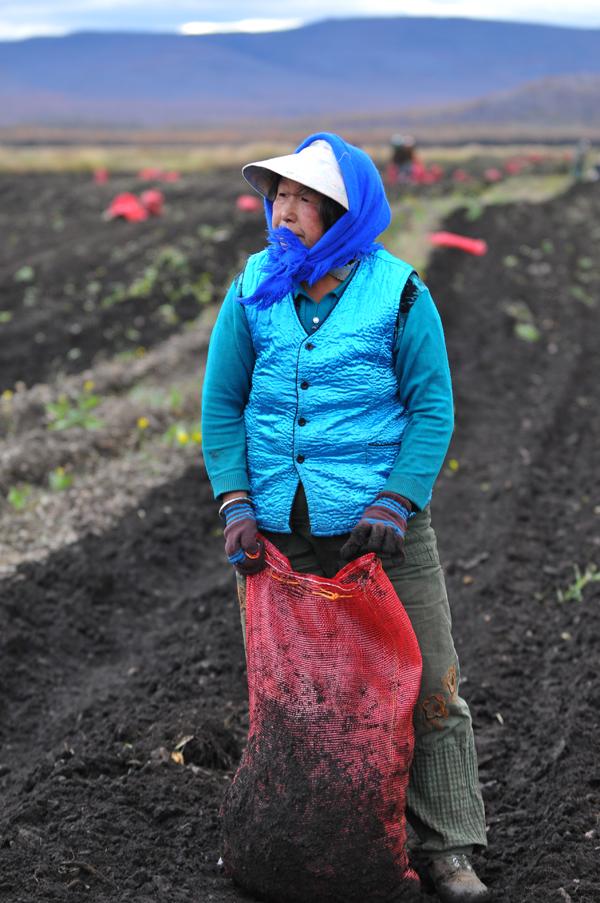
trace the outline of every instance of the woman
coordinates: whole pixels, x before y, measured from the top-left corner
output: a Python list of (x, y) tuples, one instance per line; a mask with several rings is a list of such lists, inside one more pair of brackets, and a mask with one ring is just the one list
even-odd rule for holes
[(345, 562), (369, 551), (377, 553), (413, 624), (423, 658), (422, 686), (415, 714), (415, 751), (408, 794), (407, 816), (419, 838), (419, 852), (442, 901), (480, 901), (488, 898), (469, 861), (473, 848), (487, 844), (469, 709), (458, 693), (458, 663), (452, 639), (450, 613), (429, 510), (432, 488), (445, 457), (454, 424), (450, 375), (440, 320), (429, 292), (410, 265), (388, 253), (375, 239), (389, 225), (391, 214), (379, 173), (367, 154), (332, 134), (320, 133), (307, 138), (293, 154), (246, 165), (242, 175), (264, 198), (270, 246), (249, 260), (227, 294), (211, 338), (203, 394), (203, 444), (206, 467), (225, 523), (225, 553), (242, 577), (265, 566), (257, 529), (284, 553), (296, 570), (332, 577)]

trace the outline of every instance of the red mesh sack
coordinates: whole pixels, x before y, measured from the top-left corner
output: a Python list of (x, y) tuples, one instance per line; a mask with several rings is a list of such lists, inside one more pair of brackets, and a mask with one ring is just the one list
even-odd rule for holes
[(406, 848), (405, 799), (414, 742), (412, 716), (421, 680), (421, 656), (410, 621), (375, 555), (362, 555), (331, 579), (293, 572), (288, 560), (266, 541), (267, 568), (247, 580), (246, 616), (250, 725), (247, 746), (222, 807), (225, 871), (242, 887), (272, 903), (369, 903), (417, 899), (419, 879), (409, 866)]

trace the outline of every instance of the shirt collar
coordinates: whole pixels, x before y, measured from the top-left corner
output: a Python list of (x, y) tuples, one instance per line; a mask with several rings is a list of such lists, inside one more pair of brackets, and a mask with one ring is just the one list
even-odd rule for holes
[[(326, 294), (335, 296), (339, 300), (356, 268), (357, 262), (341, 267), (335, 269), (335, 273), (332, 269), (331, 273), (337, 279), (341, 274), (342, 280), (332, 289)], [(310, 301), (313, 301), (300, 283), (294, 283), (294, 298), (302, 297)]]

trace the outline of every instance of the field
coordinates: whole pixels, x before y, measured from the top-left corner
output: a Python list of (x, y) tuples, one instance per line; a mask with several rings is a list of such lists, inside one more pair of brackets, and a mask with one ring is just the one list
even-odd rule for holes
[[(166, 196), (165, 215), (139, 223), (106, 220), (101, 215), (115, 193), (152, 186), (124, 173), (95, 185), (87, 172), (0, 174), (0, 673), (0, 903), (121, 903), (232, 903), (250, 899), (227, 882), (220, 869), (219, 804), (239, 758), (247, 729), (245, 666), (233, 576), (223, 555), (220, 525), (202, 464), (199, 418), (203, 360), (219, 300), (245, 256), (263, 245), (263, 214), (237, 211), (234, 199), (244, 190), (238, 172), (215, 168), (158, 185)], [(394, 186), (390, 191), (398, 225), (387, 236), (391, 249), (418, 261), (442, 314), (454, 376), (456, 432), (431, 505), (451, 600), (465, 696), (473, 712), (490, 847), (476, 862), (499, 903), (592, 903), (597, 900), (600, 809), (598, 646), (600, 639), (600, 420), (598, 413), (600, 262), (600, 181), (572, 185), (558, 164), (490, 186), (482, 174), (494, 161), (470, 157), (459, 164), (474, 176), (466, 188), (447, 181), (419, 187)], [(424, 236), (442, 215), (443, 228), (486, 240), (489, 252), (481, 258), (442, 248), (429, 254)]]

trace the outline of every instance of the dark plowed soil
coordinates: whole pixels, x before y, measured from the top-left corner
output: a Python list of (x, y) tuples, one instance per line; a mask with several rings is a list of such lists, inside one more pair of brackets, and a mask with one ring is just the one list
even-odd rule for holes
[[(263, 213), (237, 212), (235, 202), (241, 182), (237, 172), (186, 175), (177, 183), (142, 182), (121, 175), (102, 185), (92, 185), (88, 174), (0, 176), (0, 324), (2, 340), (0, 352), (0, 391), (20, 380), (29, 386), (50, 379), (60, 373), (77, 373), (95, 359), (154, 345), (197, 317), (200, 305), (219, 299), (246, 255), (262, 247)], [(107, 222), (102, 215), (117, 194), (127, 191), (139, 195), (150, 188), (159, 188), (165, 198), (164, 215), (133, 224), (120, 219)]]
[[(495, 207), (473, 223), (456, 214), (446, 227), (487, 239), (491, 251), (481, 259), (446, 250), (435, 254), (427, 276), (445, 321), (456, 395), (457, 427), (450, 455), (434, 496), (434, 517), (447, 574), (466, 695), (474, 716), (489, 829), (489, 849), (476, 863), (499, 903), (593, 903), (599, 899), (600, 801), (598, 651), (600, 639), (600, 585), (592, 568), (600, 562), (600, 425), (597, 395), (600, 354), (598, 341), (600, 184), (580, 186), (544, 205)], [(0, 583), (0, 901), (11, 903), (240, 901), (249, 899), (226, 880), (218, 865), (221, 848), (218, 810), (241, 752), (247, 727), (244, 659), (233, 578), (224, 560), (215, 509), (201, 466), (156, 491), (109, 533), (78, 542)], [(64, 231), (50, 254), (40, 243), (40, 267), (56, 290), (47, 297), (58, 305), (61, 280), (77, 281), (77, 237)], [(34, 367), (25, 335), (29, 321), (9, 292), (15, 331), (0, 361), (2, 386)], [(242, 220), (219, 272), (235, 269), (239, 234), (258, 244), (263, 225)], [(82, 213), (81, 243), (101, 261), (107, 257), (90, 211)], [(50, 373), (65, 350), (57, 327), (55, 351), (42, 356), (35, 378)], [(89, 352), (116, 350), (99, 335), (95, 311), (90, 309)], [(49, 336), (57, 307), (30, 308)], [(3, 289), (21, 264), (16, 255), (2, 258)], [(60, 195), (60, 181), (47, 179), (39, 188)], [(130, 235), (164, 227), (156, 220)], [(209, 203), (211, 184), (196, 189)], [(111, 224), (125, 237), (131, 227)], [(159, 341), (160, 329), (143, 340)]]

